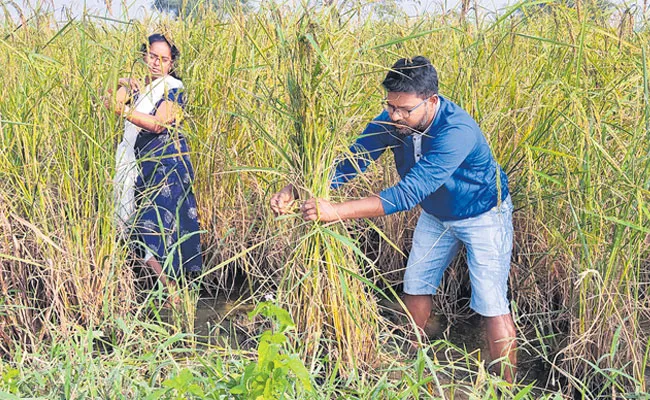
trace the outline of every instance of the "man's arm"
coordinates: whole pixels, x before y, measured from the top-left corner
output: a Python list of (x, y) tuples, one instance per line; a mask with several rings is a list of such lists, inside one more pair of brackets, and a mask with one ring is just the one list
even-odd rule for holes
[(301, 209), (304, 220), (315, 221), (330, 222), (340, 220), (368, 218), (376, 217), (385, 215), (384, 209), (380, 198), (376, 196), (372, 196), (361, 199), (348, 201), (340, 203), (332, 203), (326, 200), (313, 198), (304, 203)]
[(425, 154), (406, 175), (395, 186), (385, 189), (379, 194), (384, 210), (387, 215), (397, 212), (409, 210), (421, 202), (428, 196), (440, 188), (452, 175), (472, 151), (476, 143), (476, 139), (470, 130), (460, 126), (451, 128), (432, 145), (433, 150)]
[(339, 203), (334, 203), (321, 199), (311, 199), (306, 202), (301, 209), (305, 220), (328, 222), (339, 220), (365, 218), (380, 216), (407, 210), (412, 208), (438, 189), (453, 173), (473, 149), (475, 142), (472, 136), (468, 131), (455, 127), (441, 142), (436, 144), (436, 149), (423, 157), (396, 186), (384, 190), (377, 196)]
[(364, 172), (370, 164), (379, 158), (387, 148), (386, 134), (390, 132), (390, 126), (387, 122), (388, 114), (384, 112), (378, 116), (368, 124), (362, 133), (351, 147), (347, 156), (337, 163), (335, 172), (331, 184), (332, 189), (336, 189), (353, 179), (360, 172)]
[[(386, 140), (381, 137), (389, 131), (389, 125), (385, 124), (388, 114), (382, 113), (366, 126), (363, 132), (350, 149), (352, 156), (341, 161), (336, 165), (336, 169), (330, 186), (335, 189), (341, 186), (356, 176), (358, 171), (363, 172), (371, 162), (375, 160), (384, 152), (387, 147)], [(293, 203), (297, 197), (297, 192), (293, 185), (289, 184), (271, 197), (270, 204), (271, 208), (276, 215), (282, 215), (288, 213), (291, 209)]]

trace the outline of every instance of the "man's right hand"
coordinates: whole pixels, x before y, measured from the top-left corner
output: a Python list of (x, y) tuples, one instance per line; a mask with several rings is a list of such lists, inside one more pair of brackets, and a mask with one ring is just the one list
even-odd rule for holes
[(295, 191), (293, 185), (289, 184), (277, 193), (272, 196), (270, 202), (271, 208), (276, 215), (283, 215), (288, 213), (291, 209), (292, 204), (295, 199)]

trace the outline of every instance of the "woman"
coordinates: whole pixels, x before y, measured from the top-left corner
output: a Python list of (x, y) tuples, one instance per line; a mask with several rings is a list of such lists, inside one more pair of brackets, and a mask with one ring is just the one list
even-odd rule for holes
[(179, 50), (162, 34), (155, 34), (148, 37), (148, 43), (142, 45), (141, 50), (148, 72), (144, 88), (136, 80), (123, 78), (119, 80), (120, 87), (115, 96), (106, 97), (105, 103), (108, 108), (125, 119), (124, 137), (117, 149), (115, 187), (117, 220), (122, 232), (133, 240), (136, 249), (172, 295), (175, 291), (175, 280), (184, 272), (196, 272), (201, 270), (202, 261), (196, 201), (192, 189), (194, 172), (190, 162), (188, 145), (183, 135), (174, 128), (181, 118), (185, 104), (182, 82), (174, 74), (174, 64), (179, 56)]

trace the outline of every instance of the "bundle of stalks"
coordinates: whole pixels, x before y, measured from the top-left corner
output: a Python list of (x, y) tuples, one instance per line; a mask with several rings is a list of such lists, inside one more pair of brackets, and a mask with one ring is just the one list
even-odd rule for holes
[[(309, 360), (315, 360), (326, 355), (332, 362), (330, 369), (339, 363), (340, 373), (351, 374), (359, 368), (365, 368), (376, 360), (379, 323), (379, 316), (374, 297), (365, 283), (360, 271), (360, 261), (356, 243), (350, 237), (341, 224), (302, 223), (299, 214), (291, 221), (297, 225), (289, 233), (293, 247), (282, 261), (282, 277), (278, 289), (277, 300), (292, 312), (305, 346), (304, 351)], [(275, 102), (282, 112), (277, 114), (276, 126), (286, 129), (283, 138), (276, 138), (267, 133), (266, 139), (283, 157), (279, 169), (288, 171), (289, 180), (301, 193), (302, 199), (312, 197), (330, 199), (330, 181), (335, 160), (343, 149), (339, 136), (345, 125), (342, 111), (346, 101), (353, 101), (361, 93), (338, 97), (333, 94), (332, 80), (350, 73), (348, 69), (354, 66), (347, 53), (335, 58), (330, 54), (337, 44), (319, 43), (320, 19), (327, 17), (307, 11), (289, 21), (275, 20), (277, 65), (285, 64), (276, 77), (284, 94), (265, 101)], [(282, 229), (288, 229), (286, 221)]]

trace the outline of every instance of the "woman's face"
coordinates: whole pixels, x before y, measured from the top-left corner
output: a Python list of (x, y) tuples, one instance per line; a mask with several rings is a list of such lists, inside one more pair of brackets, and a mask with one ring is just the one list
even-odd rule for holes
[(144, 59), (149, 69), (150, 74), (155, 77), (167, 75), (171, 69), (173, 65), (170, 46), (164, 42), (155, 42), (149, 46), (148, 53), (145, 54)]

